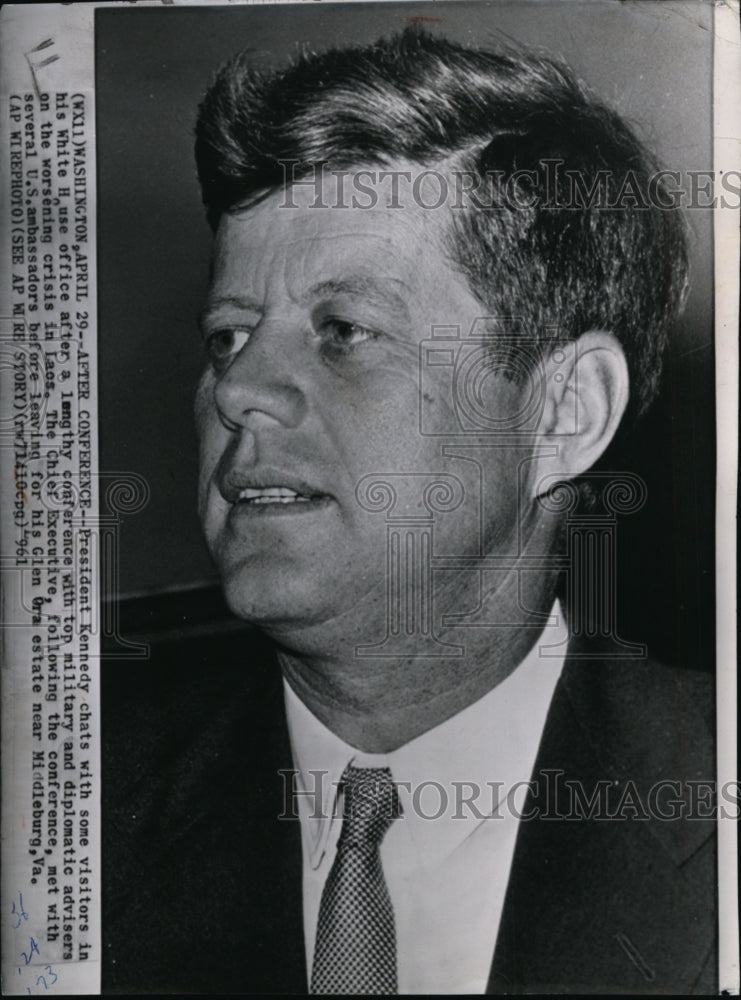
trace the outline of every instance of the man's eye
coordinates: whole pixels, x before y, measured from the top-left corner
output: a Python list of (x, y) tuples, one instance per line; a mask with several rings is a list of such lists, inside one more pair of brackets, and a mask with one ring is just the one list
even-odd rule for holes
[(222, 372), (227, 368), (233, 359), (242, 349), (249, 339), (250, 333), (249, 328), (225, 328), (215, 331), (206, 337), (205, 346), (208, 359), (215, 371)]
[(368, 341), (375, 340), (379, 336), (378, 332), (357, 323), (333, 318), (328, 318), (321, 323), (321, 331), (328, 345), (335, 348), (351, 348)]

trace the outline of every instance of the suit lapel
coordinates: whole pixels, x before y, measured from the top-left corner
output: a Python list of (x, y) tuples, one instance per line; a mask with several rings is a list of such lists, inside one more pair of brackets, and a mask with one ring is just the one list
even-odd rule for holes
[(250, 948), (251, 973), (246, 984), (251, 992), (298, 994), (307, 992), (303, 925), (301, 837), (299, 819), (290, 817), (291, 804), (287, 797), (291, 788), (290, 774), (281, 774), (294, 768), (285, 716), (279, 668), (276, 663), (274, 676), (276, 680), (263, 707), (263, 751), (256, 759), (254, 802), (258, 807), (245, 840), (254, 854), (253, 878), (249, 917), (245, 924), (254, 936)]
[(187, 732), (187, 753), (177, 754), (167, 782), (171, 792), (169, 808), (160, 810), (161, 840), (169, 845), (165, 872), (160, 864), (155, 879), (166, 899), (163, 912), (175, 917), (159, 931), (160, 947), (167, 960), (159, 963), (164, 969), (177, 970), (178, 981), (165, 984), (183, 989), (229, 993), (306, 993), (302, 903), (302, 864), (299, 820), (278, 820), (285, 808), (281, 770), (292, 768), (279, 668), (271, 652), (259, 656), (253, 652), (249, 663), (237, 673), (210, 672), (209, 681), (223, 690), (219, 711), (211, 713), (201, 733)]
[[(535, 781), (523, 815), (537, 808), (539, 816), (521, 823), (487, 992), (646, 992), (691, 986), (713, 943), (712, 914), (703, 888), (712, 883), (713, 873), (709, 867), (695, 883), (678, 870), (683, 859), (697, 852), (713, 833), (707, 824), (674, 823), (679, 839), (654, 819), (611, 819), (631, 778), (642, 796), (648, 794), (647, 781), (638, 772), (617, 773), (614, 755), (594, 741), (595, 726), (611, 731), (621, 684), (610, 684), (614, 671), (607, 663), (568, 662), (555, 692), (533, 774)], [(556, 818), (569, 814), (572, 799), (565, 780), (577, 781), (587, 794), (610, 783), (601, 818)], [(660, 719), (634, 718), (635, 725), (662, 728)], [(634, 669), (649, 669), (644, 662)]]

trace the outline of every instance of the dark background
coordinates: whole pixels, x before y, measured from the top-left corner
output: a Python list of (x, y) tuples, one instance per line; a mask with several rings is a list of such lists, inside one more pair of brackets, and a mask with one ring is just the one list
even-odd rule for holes
[[(191, 140), (196, 107), (216, 67), (233, 52), (248, 47), (263, 66), (283, 62), (303, 46), (319, 50), (335, 43), (369, 41), (416, 21), (457, 41), (492, 46), (514, 40), (562, 56), (587, 83), (626, 117), (670, 170), (710, 169), (712, 162), (712, 5), (692, 2), (619, 2), (615, 0), (338, 4), (310, 2), (278, 6), (105, 8), (96, 10), (100, 469), (106, 473), (133, 471), (146, 478), (152, 494), (146, 508), (123, 519), (117, 584), (124, 629), (152, 638), (209, 628), (226, 617), (195, 515), (196, 467), (192, 398), (202, 359), (195, 319), (205, 292), (210, 242), (195, 175)], [(620, 628), (623, 638), (648, 641), (651, 654), (689, 666), (713, 666), (714, 426), (712, 284), (712, 212), (707, 209), (688, 212), (691, 231), (692, 294), (671, 348), (662, 395), (625, 457), (626, 467), (640, 473), (648, 484), (648, 502), (641, 512), (624, 518), (619, 527)]]

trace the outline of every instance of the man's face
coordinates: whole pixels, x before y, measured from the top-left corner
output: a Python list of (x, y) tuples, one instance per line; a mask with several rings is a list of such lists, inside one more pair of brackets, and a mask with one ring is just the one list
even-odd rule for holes
[[(217, 233), (212, 284), (202, 322), (209, 360), (200, 384), (196, 409), (201, 448), (199, 506), (208, 547), (220, 571), (228, 603), (238, 616), (277, 630), (350, 618), (359, 641), (380, 639), (387, 582), (387, 527), (384, 513), (369, 511), (359, 504), (355, 486), (371, 473), (401, 484), (395, 516), (424, 514), (421, 474), (446, 473), (457, 476), (466, 494), (459, 512), (436, 523), (435, 549), (462, 555), (480, 553), (482, 504), (488, 527), (488, 545), (507, 553), (515, 550), (519, 451), (490, 448), (475, 456), (484, 470), (486, 500), (482, 502), (479, 465), (443, 453), (444, 436), (460, 429), (451, 401), (451, 369), (430, 369), (420, 385), (420, 344), (436, 325), (458, 326), (463, 337), (486, 311), (451, 264), (443, 245), (447, 216), (403, 200), (401, 209), (312, 207), (313, 191), (302, 188), (293, 193), (293, 207), (280, 207), (284, 196), (278, 192), (250, 209), (223, 216)], [(500, 377), (486, 399), (494, 417), (517, 412), (524, 389)]]

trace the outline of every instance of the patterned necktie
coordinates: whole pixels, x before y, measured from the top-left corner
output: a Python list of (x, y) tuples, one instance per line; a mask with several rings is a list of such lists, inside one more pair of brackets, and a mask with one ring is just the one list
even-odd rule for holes
[(382, 870), (379, 852), (380, 843), (389, 826), (400, 814), (398, 797), (389, 768), (358, 768), (348, 765), (342, 777), (340, 788), (344, 787), (343, 825), (334, 862), (326, 880), (320, 904), (311, 986), (311, 994), (363, 994), (384, 995), (397, 994), (396, 944), (394, 914)]

